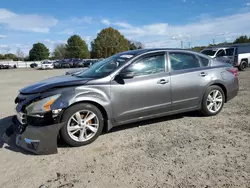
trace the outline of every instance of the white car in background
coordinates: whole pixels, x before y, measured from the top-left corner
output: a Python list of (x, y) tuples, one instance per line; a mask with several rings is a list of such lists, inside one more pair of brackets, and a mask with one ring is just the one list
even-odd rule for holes
[(229, 62), (236, 67), (241, 71), (245, 71), (247, 67), (250, 67), (250, 43), (245, 43), (243, 44), (235, 44), (220, 46), (214, 46), (203, 49), (201, 52), (202, 53), (211, 57), (211, 58), (215, 58), (219, 60), (224, 60)]
[(41, 69), (54, 69), (54, 63), (50, 61), (45, 61), (41, 63)]

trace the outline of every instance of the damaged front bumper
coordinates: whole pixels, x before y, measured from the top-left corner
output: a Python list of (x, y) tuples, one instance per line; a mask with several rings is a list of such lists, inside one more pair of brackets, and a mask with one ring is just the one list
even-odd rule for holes
[(24, 126), (18, 121), (17, 116), (14, 116), (12, 120), (12, 124), (6, 131), (3, 140), (5, 140), (11, 137), (15, 139), (15, 143), (17, 146), (35, 154), (42, 155), (53, 154), (57, 153), (57, 140), (59, 131), (63, 125), (63, 123), (60, 123), (48, 125), (42, 125), (36, 126), (30, 125), (28, 124)]

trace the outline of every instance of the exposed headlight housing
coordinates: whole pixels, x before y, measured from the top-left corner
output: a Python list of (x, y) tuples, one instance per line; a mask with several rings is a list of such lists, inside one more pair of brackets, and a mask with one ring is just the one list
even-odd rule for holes
[(46, 112), (52, 111), (51, 110), (51, 105), (55, 102), (57, 98), (59, 98), (61, 94), (56, 94), (58, 95), (52, 95), (54, 96), (47, 97), (43, 99), (32, 103), (28, 106), (26, 107), (27, 115), (42, 114)]

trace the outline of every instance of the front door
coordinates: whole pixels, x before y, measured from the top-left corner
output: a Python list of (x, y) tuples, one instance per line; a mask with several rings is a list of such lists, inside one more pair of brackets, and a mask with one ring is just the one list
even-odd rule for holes
[(122, 83), (115, 80), (115, 79), (111, 81), (111, 96), (112, 104), (113, 116), (115, 120), (119, 124), (128, 122), (147, 117), (154, 116), (160, 114), (165, 113), (171, 110), (171, 100), (170, 81), (170, 77), (168, 71), (166, 71), (166, 56), (165, 52), (149, 54), (143, 56), (137, 60), (121, 71), (122, 72), (127, 72), (129, 71), (134, 73), (134, 78), (123, 79)]

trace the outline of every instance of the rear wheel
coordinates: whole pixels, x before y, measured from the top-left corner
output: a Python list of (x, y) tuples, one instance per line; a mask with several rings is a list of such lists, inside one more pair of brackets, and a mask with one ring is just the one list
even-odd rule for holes
[(244, 60), (240, 62), (242, 63), (239, 65), (239, 70), (241, 71), (245, 71), (248, 65), (248, 62)]
[(85, 103), (81, 103), (73, 106), (69, 108), (63, 113), (62, 121), (66, 123), (64, 125), (60, 131), (61, 136), (66, 143), (72, 146), (81, 146), (86, 145), (92, 142), (97, 139), (97, 137), (101, 134), (103, 127), (104, 123), (103, 116), (99, 109), (95, 106), (91, 104)]
[(212, 86), (208, 87), (203, 97), (202, 106), (201, 112), (205, 115), (208, 116), (213, 116), (218, 114), (222, 109), (224, 105), (225, 99), (225, 95), (221, 87), (217, 86), (213, 85), (215, 86)]

